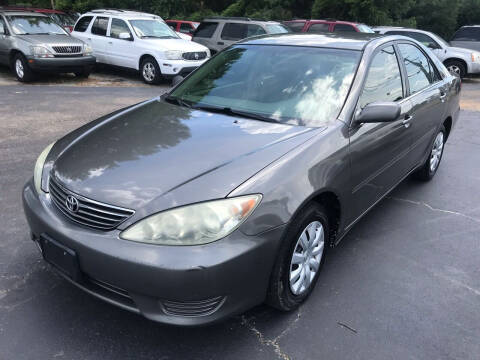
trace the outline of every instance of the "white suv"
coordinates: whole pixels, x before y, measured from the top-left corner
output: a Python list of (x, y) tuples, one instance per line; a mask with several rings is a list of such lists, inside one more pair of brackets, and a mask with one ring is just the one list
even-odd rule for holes
[(476, 74), (480, 74), (480, 52), (452, 46), (438, 35), (430, 32), (417, 29), (404, 28), (398, 27), (377, 27), (373, 29), (376, 33), (388, 35), (403, 35), (415, 39), (431, 49), (434, 54), (439, 58), (448, 69), (448, 70), (457, 74), (462, 78), (469, 75)]
[(144, 13), (122, 10), (94, 10), (81, 16), (77, 21), (72, 32), (73, 36), (91, 45), (97, 62), (139, 70), (145, 82), (151, 84), (158, 83), (161, 78), (172, 78), (178, 75), (186, 75), (204, 63), (210, 56), (210, 51), (205, 46), (182, 39), (158, 16)]

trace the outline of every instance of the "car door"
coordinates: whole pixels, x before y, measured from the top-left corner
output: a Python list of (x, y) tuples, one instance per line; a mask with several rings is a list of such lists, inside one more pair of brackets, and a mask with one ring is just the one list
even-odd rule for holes
[(334, 27), (333, 32), (357, 32), (357, 31), (352, 25), (346, 24), (335, 24)]
[[(86, 31), (88, 30), (93, 19), (93, 16), (83, 16), (79, 18), (74, 27), (72, 32), (72, 36), (81, 40), (87, 43), (91, 46), (91, 42), (90, 33)], [(86, 39), (90, 37), (90, 40)]]
[(313, 33), (324, 33), (329, 32), (330, 26), (330, 24), (326, 23), (312, 23), (308, 28), (306, 31), (306, 32)]
[[(131, 30), (128, 25), (124, 20), (117, 18), (112, 18), (111, 20), (106, 48), (106, 55), (108, 58), (111, 65), (126, 67), (135, 69), (137, 65), (137, 60), (139, 56), (136, 51), (134, 38)], [(128, 38), (123, 38), (128, 35)]]
[(412, 104), (411, 118), (410, 122), (412, 135), (412, 148), (410, 153), (411, 161), (414, 166), (419, 164), (424, 161), (425, 156), (428, 152), (439, 123), (443, 121), (446, 110), (446, 101), (447, 92), (446, 85), (443, 81), (438, 71), (426, 53), (414, 44), (400, 42), (398, 45), (399, 52), (405, 67), (407, 78), (407, 87), (410, 100)]
[(220, 35), (220, 40), (217, 44), (223, 48), (229, 46), (234, 43), (247, 37), (248, 35), (248, 26), (246, 23), (226, 22), (224, 25)]
[(0, 16), (0, 63), (6, 65), (8, 65), (8, 56), (10, 48), (11, 42), (10, 35), (8, 34), (8, 30), (6, 26), (6, 23), (2, 16)]
[(107, 44), (109, 40), (107, 37), (107, 32), (110, 18), (105, 16), (97, 16), (94, 20), (91, 26), (90, 35), (89, 33), (87, 37), (87, 41), (92, 45), (93, 52), (96, 57), (98, 62), (109, 64), (110, 62), (110, 57), (106, 54)]
[(397, 120), (391, 122), (358, 124), (352, 121), (350, 128), (350, 147), (351, 179), (352, 219), (355, 220), (367, 210), (408, 174), (411, 167), (408, 155), (411, 145), (412, 128), (404, 121), (409, 119), (411, 108), (411, 103), (406, 97), (405, 81), (399, 56), (392, 42), (376, 50), (371, 61), (363, 85), (363, 89), (359, 97), (355, 113), (359, 114), (366, 105), (375, 102), (396, 102), (400, 105), (401, 113)]

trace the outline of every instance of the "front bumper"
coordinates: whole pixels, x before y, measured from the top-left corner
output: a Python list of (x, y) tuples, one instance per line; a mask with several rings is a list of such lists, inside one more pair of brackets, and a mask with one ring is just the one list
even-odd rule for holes
[(480, 74), (480, 62), (471, 62), (468, 70), (469, 74)]
[(64, 57), (50, 58), (38, 58), (30, 56), (26, 58), (31, 69), (35, 71), (56, 72), (62, 73), (63, 72), (71, 72), (80, 71), (86, 68), (94, 66), (96, 62), (96, 58), (93, 56)]
[(31, 179), (25, 186), (23, 192), (23, 201), (24, 209), (34, 240), (46, 235), (76, 252), (82, 276), (75, 284), (92, 295), (128, 310), (142, 314), (149, 319), (165, 323), (179, 325), (199, 325), (214, 322), (246, 310), (264, 301), (270, 274), (283, 230), (283, 226), (276, 228), (257, 236), (247, 236), (237, 230), (228, 237), (210, 244), (198, 246), (162, 246), (138, 243), (119, 239), (119, 230), (104, 232), (83, 227), (72, 222), (59, 212), (47, 194), (37, 195)]
[(188, 74), (203, 64), (208, 58), (201, 60), (197, 61), (177, 60), (167, 60), (159, 59), (158, 61), (162, 75), (162, 76), (167, 77), (173, 77), (177, 75), (181, 75), (184, 76)]

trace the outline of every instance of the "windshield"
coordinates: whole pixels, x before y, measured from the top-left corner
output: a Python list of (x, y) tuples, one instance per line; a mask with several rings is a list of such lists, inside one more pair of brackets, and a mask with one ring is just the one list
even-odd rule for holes
[(375, 31), (371, 28), (368, 26), (364, 24), (361, 24), (357, 25), (357, 27), (360, 32), (367, 33), (375, 33)]
[(290, 32), (290, 30), (286, 27), (283, 25), (279, 24), (269, 25), (267, 23), (266, 27), (267, 31), (269, 34), (286, 33)]
[(435, 34), (435, 38), (438, 42), (442, 43), (444, 47), (450, 47), (450, 44), (440, 36), (437, 34)]
[(15, 34), (20, 35), (43, 34), (67, 34), (62, 27), (55, 23), (51, 18), (47, 17), (31, 15), (15, 15), (13, 16), (8, 16), (8, 20), (12, 29)]
[(143, 38), (179, 38), (175, 31), (174, 31), (165, 23), (159, 20), (130, 20), (130, 23), (138, 37)]
[(64, 25), (73, 25), (75, 24), (75, 20), (68, 15), (66, 14), (59, 14), (55, 13), (50, 15), (57, 21), (57, 23)]
[(213, 107), (226, 110), (230, 113), (237, 112), (255, 114), (276, 122), (313, 127), (324, 126), (336, 119), (342, 107), (351, 84), (361, 53), (357, 51), (309, 47), (289, 46), (238, 45), (219, 53), (179, 85), (169, 96), (192, 107)]

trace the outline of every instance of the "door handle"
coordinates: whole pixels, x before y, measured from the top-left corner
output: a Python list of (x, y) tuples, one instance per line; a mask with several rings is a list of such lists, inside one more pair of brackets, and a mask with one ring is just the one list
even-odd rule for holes
[(402, 124), (403, 124), (405, 128), (409, 128), (411, 125), (411, 123), (410, 122), (413, 117), (410, 115), (406, 115), (403, 121), (402, 120)]
[(218, 45), (224, 45), (224, 42), (217, 42)]
[(440, 99), (443, 103), (444, 102), (447, 95), (446, 92), (442, 91), (440, 93)]
[(87, 40), (91, 41), (92, 39), (91, 38), (87, 38)]
[(111, 45), (114, 43), (110, 41), (107, 43)]

